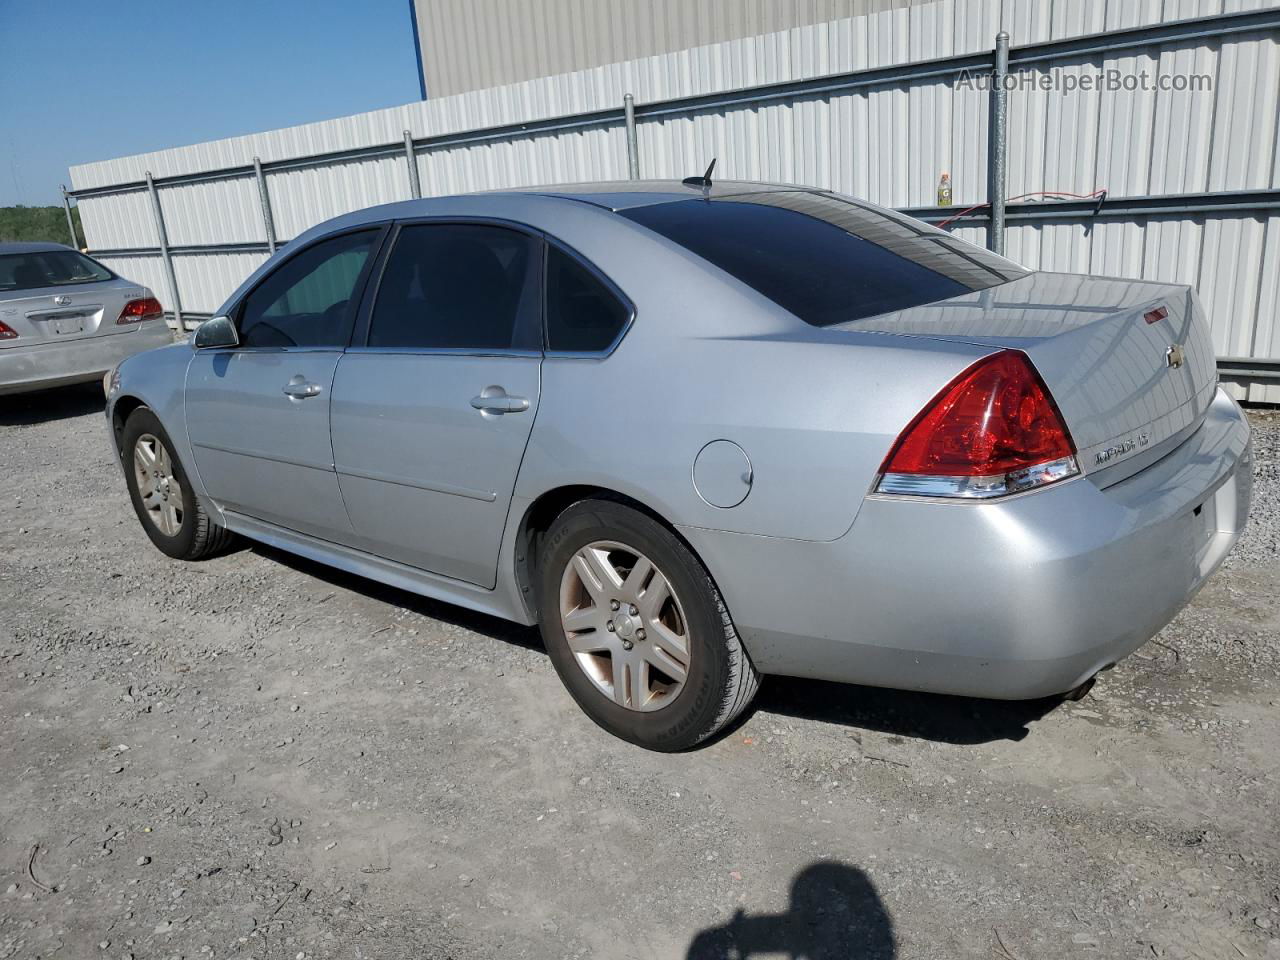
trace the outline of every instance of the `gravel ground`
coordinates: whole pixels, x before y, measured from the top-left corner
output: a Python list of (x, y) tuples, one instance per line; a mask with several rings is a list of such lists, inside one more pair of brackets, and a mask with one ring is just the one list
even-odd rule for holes
[(1196, 958), (1280, 958), (1280, 416), (1256, 414), (1257, 482), (1253, 524), (1226, 567), (1168, 629), (1102, 680), (1080, 704), (1002, 704), (770, 678), (746, 722), (706, 748), (677, 757), (650, 754), (612, 739), (588, 722), (563, 691), (534, 633), (253, 546), (197, 565), (168, 561), (144, 539), (108, 454), (94, 387), (0, 401), (0, 790), (0, 957), (201, 958), (665, 957)]

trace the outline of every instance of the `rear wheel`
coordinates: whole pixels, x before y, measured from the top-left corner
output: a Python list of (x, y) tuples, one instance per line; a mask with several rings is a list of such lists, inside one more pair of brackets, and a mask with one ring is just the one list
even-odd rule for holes
[(173, 445), (154, 413), (141, 406), (128, 417), (122, 436), (122, 454), (130, 496), (142, 527), (156, 547), (172, 558), (191, 560), (203, 558), (225, 547), (233, 537), (230, 532), (216, 525), (201, 506), (192, 489), (181, 463), (173, 452)]
[(760, 681), (739, 639), (719, 591), (696, 557), (666, 528), (639, 511), (613, 501), (586, 500), (569, 507), (556, 520), (544, 538), (538, 570), (542, 636), (554, 665), (573, 698), (594, 721), (615, 735), (649, 749), (673, 751), (690, 748), (724, 727), (748, 705)]

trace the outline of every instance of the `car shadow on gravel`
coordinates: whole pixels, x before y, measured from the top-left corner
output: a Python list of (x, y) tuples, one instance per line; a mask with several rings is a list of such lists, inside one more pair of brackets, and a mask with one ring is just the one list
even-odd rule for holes
[[(1060, 698), (1026, 701), (996, 701), (893, 690), (806, 679), (765, 676), (754, 704), (735, 721), (703, 744), (711, 744), (731, 734), (758, 712), (784, 715), (898, 736), (967, 745), (1003, 740), (1019, 741), (1029, 734), (1027, 726), (1061, 704)], [(538, 630), (393, 587), (266, 545), (242, 541), (251, 551), (326, 583), (417, 614), (528, 649), (546, 652)]]
[(863, 870), (837, 861), (819, 861), (807, 866), (792, 879), (788, 909), (780, 914), (749, 914), (740, 909), (724, 924), (699, 932), (691, 941), (685, 960), (742, 960), (767, 954), (812, 960), (892, 960), (897, 955), (893, 923), (872, 881)]
[(105, 403), (102, 386), (98, 380), (93, 382), (28, 393), (0, 396), (0, 426), (18, 426), (31, 425), (78, 417), (103, 410)]
[(1027, 701), (1000, 701), (895, 690), (815, 680), (767, 676), (753, 709), (892, 735), (959, 745), (973, 745), (1001, 740), (1020, 741), (1029, 735), (1028, 725), (1044, 717), (1063, 702), (1059, 696)]
[(240, 543), (259, 555), (332, 585), (416, 614), (529, 649), (544, 650), (538, 630), (442, 601), (438, 601), (266, 545), (241, 539)]

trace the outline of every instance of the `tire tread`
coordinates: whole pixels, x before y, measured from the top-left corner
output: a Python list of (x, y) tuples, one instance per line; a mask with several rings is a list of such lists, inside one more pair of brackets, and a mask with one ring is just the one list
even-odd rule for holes
[(707, 574), (707, 582), (721, 617), (729, 659), (729, 684), (721, 710), (711, 727), (696, 742), (701, 742), (731, 724), (753, 700), (759, 688), (760, 676), (743, 645), (718, 589)]
[(188, 560), (196, 560), (215, 555), (223, 551), (234, 540), (234, 534), (230, 531), (214, 522), (197, 499), (195, 510), (196, 527), (192, 544), (184, 558)]

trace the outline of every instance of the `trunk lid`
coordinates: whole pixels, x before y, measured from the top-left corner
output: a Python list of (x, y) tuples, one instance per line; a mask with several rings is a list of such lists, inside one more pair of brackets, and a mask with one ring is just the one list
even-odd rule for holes
[(134, 329), (134, 324), (116, 325), (124, 306), (131, 300), (153, 295), (145, 288), (121, 277), (93, 283), (57, 285), (0, 294), (0, 320), (18, 334), (16, 338), (0, 340), (0, 351), (54, 341), (64, 341), (127, 333)]
[[(1199, 299), (1189, 286), (1133, 280), (1038, 272), (1008, 283), (939, 302), (840, 325), (845, 329), (934, 338), (1024, 351), (1039, 371), (1061, 411), (1077, 447), (1081, 470), (1105, 482), (1118, 482), (1168, 452), (1199, 426), (1214, 396), (1217, 380), (1216, 359)], [(1148, 314), (1162, 309), (1168, 313), (1148, 323)]]

